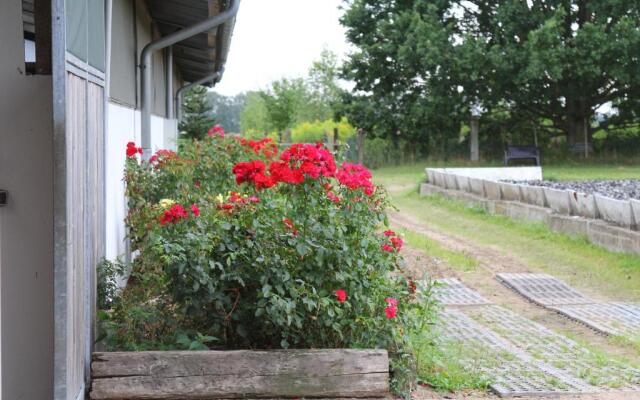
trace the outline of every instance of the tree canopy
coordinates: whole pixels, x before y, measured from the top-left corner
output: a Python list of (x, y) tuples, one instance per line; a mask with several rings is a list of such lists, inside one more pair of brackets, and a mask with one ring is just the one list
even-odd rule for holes
[(467, 120), (473, 107), (482, 109), (486, 115), (507, 111), (511, 118), (534, 122), (539, 128), (567, 134), (570, 142), (582, 141), (585, 128), (590, 131), (595, 111), (605, 103), (615, 110), (607, 123), (618, 128), (637, 123), (640, 80), (640, 4), (635, 0), (471, 0), (405, 1), (348, 0), (342, 22), (347, 29), (347, 38), (358, 48), (345, 67), (345, 76), (355, 81), (357, 91), (384, 113), (378, 113), (378, 123), (386, 134), (394, 133), (394, 128), (422, 140), (432, 140), (438, 135), (451, 137), (459, 134), (461, 121)]

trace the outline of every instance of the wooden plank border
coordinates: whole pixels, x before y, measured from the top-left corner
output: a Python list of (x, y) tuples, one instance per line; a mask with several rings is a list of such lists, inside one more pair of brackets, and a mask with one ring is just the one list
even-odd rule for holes
[(327, 398), (380, 398), (389, 396), (389, 364), (387, 352), (383, 350), (330, 349), (326, 350), (220, 351), (175, 351), (94, 353), (92, 365), (93, 382), (90, 399), (167, 399), (264, 398), (289, 398), (304, 397)]

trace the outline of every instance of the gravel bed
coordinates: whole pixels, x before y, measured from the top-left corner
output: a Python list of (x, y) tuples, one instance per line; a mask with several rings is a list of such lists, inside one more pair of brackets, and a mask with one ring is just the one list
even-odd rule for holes
[(537, 180), (529, 181), (519, 181), (505, 180), (505, 182), (546, 187), (563, 190), (572, 190), (578, 192), (589, 194), (596, 194), (620, 200), (625, 200), (631, 198), (640, 199), (640, 180), (602, 180), (580, 181), (541, 181)]

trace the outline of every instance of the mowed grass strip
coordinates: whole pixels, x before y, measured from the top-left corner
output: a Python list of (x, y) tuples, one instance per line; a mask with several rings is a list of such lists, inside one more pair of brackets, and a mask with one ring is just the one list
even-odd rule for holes
[(463, 253), (447, 249), (441, 245), (436, 241), (429, 238), (423, 235), (407, 229), (401, 228), (396, 230), (404, 239), (409, 246), (426, 254), (430, 257), (441, 260), (452, 268), (464, 272), (475, 271), (479, 264), (477, 260)]

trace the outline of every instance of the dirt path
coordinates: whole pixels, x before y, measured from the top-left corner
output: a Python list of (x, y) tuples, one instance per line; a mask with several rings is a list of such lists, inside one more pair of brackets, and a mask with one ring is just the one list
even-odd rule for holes
[[(605, 337), (556, 313), (533, 304), (504, 286), (495, 279), (495, 274), (501, 272), (541, 272), (530, 266), (507, 250), (491, 246), (481, 245), (467, 239), (442, 232), (424, 223), (418, 221), (410, 215), (400, 212), (390, 212), (389, 216), (392, 225), (396, 228), (404, 228), (425, 236), (439, 243), (450, 250), (463, 253), (477, 261), (479, 265), (477, 269), (467, 272), (454, 269), (441, 260), (436, 259), (416, 249), (408, 248), (405, 254), (408, 273), (419, 278), (426, 271), (433, 278), (455, 277), (469, 287), (477, 291), (494, 304), (502, 306), (557, 332), (567, 334), (575, 340), (586, 343), (611, 355), (629, 356), (629, 349), (613, 343)], [(421, 388), (416, 394), (417, 399), (482, 399), (495, 398), (492, 394), (479, 393), (440, 394), (426, 388)], [(557, 399), (604, 400), (640, 399), (640, 394), (632, 393), (606, 393), (606, 394), (552, 397)], [(586, 291), (588, 295), (605, 300), (600, 294)]]

